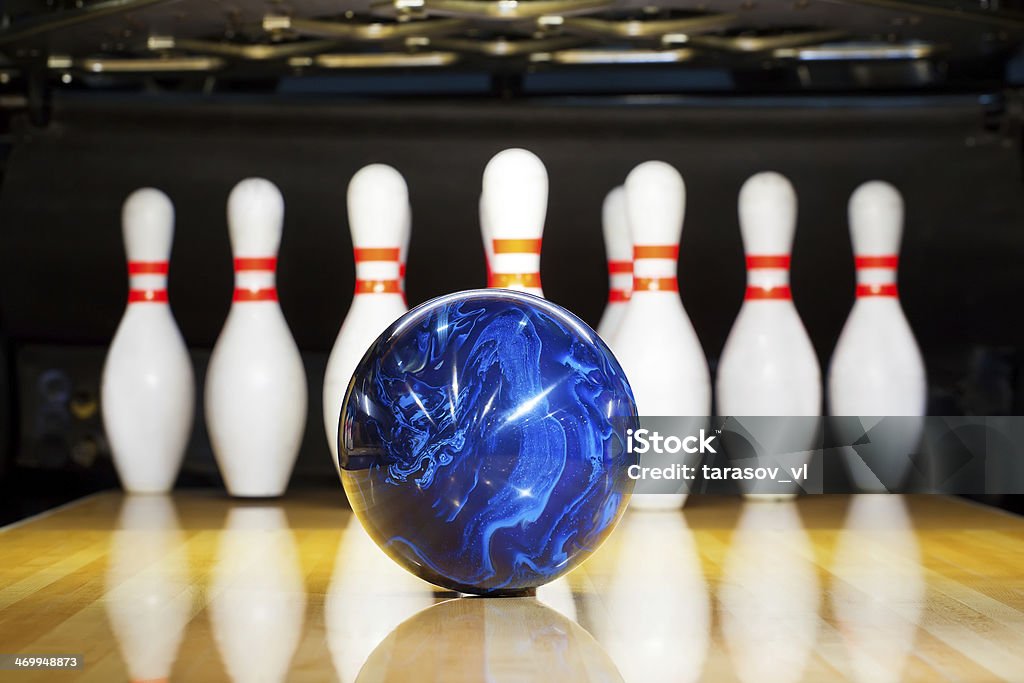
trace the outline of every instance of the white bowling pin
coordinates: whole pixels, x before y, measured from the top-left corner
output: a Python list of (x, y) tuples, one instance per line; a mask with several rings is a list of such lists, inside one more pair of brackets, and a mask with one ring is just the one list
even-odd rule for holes
[[(821, 414), (821, 378), (817, 356), (792, 300), (789, 279), (790, 258), (797, 216), (796, 194), (788, 180), (779, 173), (765, 172), (753, 176), (744, 184), (739, 197), (739, 218), (747, 266), (747, 286), (745, 298), (721, 354), (717, 374), (717, 414), (725, 416), (816, 416)], [(766, 435), (762, 443), (770, 453), (775, 450), (770, 442), (784, 438), (786, 451), (783, 455), (788, 467), (810, 459), (818, 431), (817, 421), (785, 424), (784, 434)], [(771, 494), (772, 498), (785, 497)]]
[(328, 360), (323, 387), (323, 420), (334, 467), (339, 468), (337, 448), (340, 413), (345, 394), (354, 371), (369, 347), (388, 326), (406, 312), (407, 308), (402, 288), (401, 257), (410, 222), (406, 183), (397, 170), (382, 164), (374, 164), (365, 167), (355, 174), (348, 187), (348, 210), (356, 267), (355, 295)]
[(128, 261), (129, 290), (127, 307), (109, 350), (102, 375), (101, 402), (103, 420), (116, 468), (124, 489), (134, 493), (159, 493), (171, 490), (178, 474), (193, 424), (195, 387), (192, 364), (182, 336), (169, 308), (166, 285), (174, 225), (174, 210), (170, 200), (159, 190), (147, 188), (134, 192), (125, 202), (122, 212), (123, 234)]
[(897, 190), (887, 183), (877, 181), (862, 184), (850, 198), (849, 219), (857, 276), (856, 300), (838, 341), (831, 362), (828, 385), (830, 412), (835, 415), (864, 416), (919, 416), (925, 414), (926, 392), (926, 374), (920, 350), (900, 305), (896, 283), (897, 261), (902, 232), (903, 202)]
[(889, 429), (875, 427), (883, 416), (922, 417), (926, 411), (926, 373), (919, 348), (901, 307), (897, 292), (896, 273), (903, 218), (903, 202), (898, 190), (885, 182), (873, 181), (862, 185), (852, 194), (849, 205), (849, 220), (857, 275), (856, 299), (833, 354), (828, 377), (829, 408), (832, 415), (861, 417), (860, 425), (842, 424), (845, 429), (857, 429), (857, 433), (843, 434), (856, 441), (863, 431), (874, 429), (874, 438), (867, 444), (842, 448), (841, 453), (856, 484), (863, 490), (881, 491), (899, 485), (911, 464), (911, 457), (919, 443), (923, 419), (905, 419), (893, 423)]
[(404, 300), (406, 296), (406, 277), (407, 265), (411, 236), (411, 204), (407, 206), (406, 216), (406, 220), (403, 227), (403, 231), (401, 239), (400, 258), (400, 282)]
[(205, 391), (205, 408), (208, 430), (216, 459), (229, 492), (237, 497), (265, 497), (282, 495), (287, 486), (304, 432), (307, 409), (307, 387), (302, 359), (278, 303), (275, 270), (282, 229), (284, 204), (278, 188), (265, 179), (253, 178), (238, 183), (228, 201), (228, 220), (235, 267), (235, 288), (232, 306), (209, 362)]
[(187, 547), (179, 527), (173, 503), (169, 496), (127, 496), (122, 504), (117, 530), (112, 534), (110, 556), (106, 578), (107, 592), (104, 598), (104, 605), (131, 681), (164, 681), (169, 679), (186, 626), (193, 615), (193, 601), (198, 597), (190, 582)]
[(261, 681), (284, 681), (289, 673), (291, 661), (300, 640), (305, 615), (306, 595), (297, 546), (282, 509), (277, 507), (238, 507), (230, 510), (225, 528), (222, 532), (208, 593), (210, 617), (214, 638), (230, 679), (238, 682)]
[(514, 148), (502, 151), (491, 159), (484, 171), (481, 204), (481, 216), (484, 221), (483, 235), (491, 237), (491, 287), (520, 290), (543, 297), (540, 274), (541, 245), (547, 207), (548, 181), (546, 169), (539, 158), (527, 150)]
[[(711, 389), (709, 371), (703, 349), (680, 298), (677, 277), (677, 262), (685, 208), (685, 186), (682, 178), (672, 166), (660, 161), (648, 161), (634, 168), (625, 181), (625, 202), (633, 246), (633, 291), (618, 329), (609, 342), (629, 381), (641, 416), (663, 416), (700, 417), (710, 415)], [(639, 494), (633, 496), (630, 505), (634, 508), (679, 508), (685, 503), (686, 494)]]
[(488, 288), (492, 287), (493, 243), (489, 233), (489, 222), (485, 216), (486, 205), (482, 192), (479, 199), (479, 217), (485, 257), (487, 278), (486, 282)]
[(624, 315), (632, 290), (633, 268), (632, 254), (633, 250), (626, 209), (625, 189), (617, 186), (605, 198), (602, 215), (603, 223), (603, 234), (607, 257), (609, 278), (609, 295), (608, 302), (597, 328), (598, 334), (606, 341), (612, 338)]

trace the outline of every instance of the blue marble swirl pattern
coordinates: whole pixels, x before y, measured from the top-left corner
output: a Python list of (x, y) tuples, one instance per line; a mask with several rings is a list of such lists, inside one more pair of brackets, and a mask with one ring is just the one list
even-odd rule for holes
[(435, 299), (413, 310), (388, 329), (369, 350), (353, 375), (342, 411), (338, 450), (344, 486), (356, 515), (376, 542), (400, 565), (434, 584), (462, 592), (493, 595), (525, 593), (568, 572), (593, 552), (614, 528), (627, 503), (633, 482), (625, 474), (634, 457), (625, 452), (625, 430), (638, 427), (635, 403), (621, 367), (592, 330), (566, 310), (532, 295), (493, 289), (464, 292)]

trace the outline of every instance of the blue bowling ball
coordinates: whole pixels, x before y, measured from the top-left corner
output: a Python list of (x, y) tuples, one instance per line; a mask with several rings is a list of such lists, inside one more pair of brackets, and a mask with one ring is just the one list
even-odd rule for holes
[(626, 507), (634, 482), (626, 474), (636, 457), (626, 452), (626, 430), (639, 427), (635, 403), (622, 368), (595, 332), (573, 314), (541, 298), (509, 290), (471, 290), (437, 298), (413, 309), (387, 329), (369, 349), (353, 374), (342, 409), (339, 434), (339, 462), (343, 484), (354, 512), (374, 541), (397, 563), (430, 583), (460, 592), (489, 595), (522, 595), (569, 572), (596, 550), (613, 529)]

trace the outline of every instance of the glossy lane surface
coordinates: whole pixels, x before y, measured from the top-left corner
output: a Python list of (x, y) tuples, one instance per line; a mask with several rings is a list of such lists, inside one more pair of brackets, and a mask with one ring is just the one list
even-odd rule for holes
[[(528, 598), (457, 598), (398, 569), (368, 538), (341, 502), (341, 492), (295, 493), (274, 504), (238, 503), (215, 493), (183, 492), (172, 497), (102, 494), (0, 532), (0, 650), (10, 653), (81, 653), (86, 666), (60, 680), (305, 681), (426, 681), (835, 681), (1015, 681), (1024, 669), (1024, 520), (978, 506), (942, 497), (808, 497), (789, 504), (747, 503), (732, 498), (694, 497), (683, 513), (628, 513), (607, 543), (584, 565)], [(56, 673), (22, 672), (7, 681), (55, 680)]]

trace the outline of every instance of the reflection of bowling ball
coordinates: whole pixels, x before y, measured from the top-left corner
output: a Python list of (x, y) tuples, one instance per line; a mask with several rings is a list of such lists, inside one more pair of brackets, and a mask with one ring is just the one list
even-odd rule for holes
[(619, 364), (593, 331), (572, 314), (540, 298), (506, 290), (477, 290), (442, 297), (421, 305), (398, 320), (372, 345), (355, 371), (341, 413), (339, 455), (343, 484), (356, 514), (373, 539), (400, 565), (431, 583), (467, 593), (521, 594), (567, 573), (592, 553), (612, 530), (627, 503), (633, 482), (625, 473), (634, 456), (625, 453), (625, 429), (638, 427), (634, 398)]
[(501, 600), (463, 598), (443, 602), (419, 612), (398, 626), (375, 648), (361, 669), (356, 683), (382, 683), (414, 681), (563, 682), (583, 680), (593, 683), (622, 683), (622, 677), (597, 640), (582, 627), (532, 598), (513, 598)]

